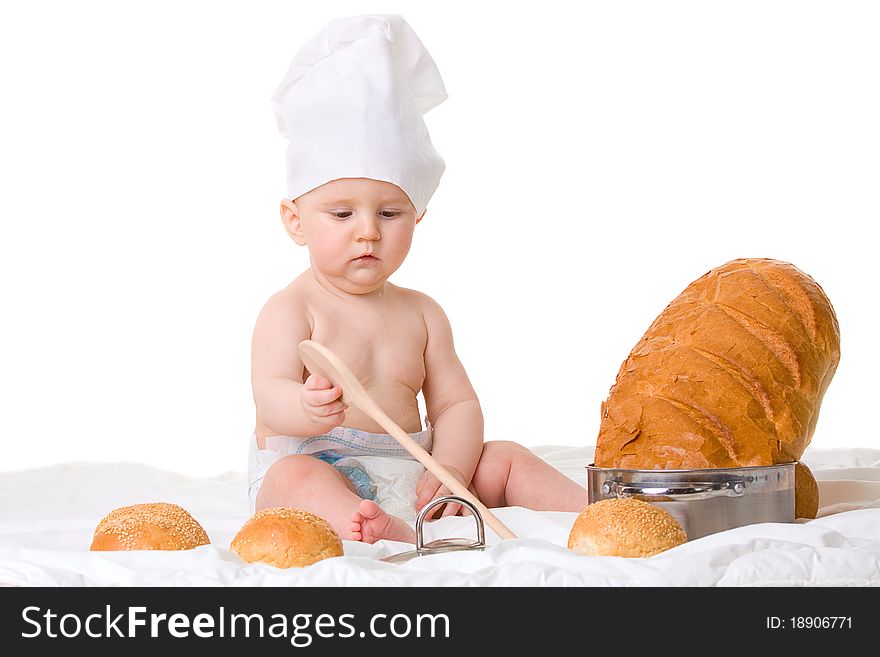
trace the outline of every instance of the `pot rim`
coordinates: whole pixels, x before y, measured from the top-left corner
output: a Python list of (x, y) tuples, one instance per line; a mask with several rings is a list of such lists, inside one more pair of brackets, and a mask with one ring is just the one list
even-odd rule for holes
[(717, 468), (668, 469), (641, 469), (619, 468), (604, 468), (596, 466), (592, 463), (584, 466), (586, 470), (590, 471), (643, 473), (648, 474), (667, 473), (671, 474), (682, 473), (705, 473), (709, 474), (713, 473), (781, 469), (796, 465), (797, 461), (784, 462), (765, 466), (736, 466)]

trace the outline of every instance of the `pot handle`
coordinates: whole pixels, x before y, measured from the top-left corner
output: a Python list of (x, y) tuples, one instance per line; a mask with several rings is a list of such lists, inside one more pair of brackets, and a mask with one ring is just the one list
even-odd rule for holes
[(683, 482), (677, 486), (659, 482), (632, 482), (625, 484), (610, 479), (604, 482), (602, 489), (603, 495), (623, 498), (636, 496), (659, 497), (666, 497), (677, 499), (695, 500), (721, 496), (739, 497), (745, 493), (746, 485), (744, 479), (733, 479), (728, 481), (718, 482)]
[(477, 508), (468, 500), (462, 497), (453, 495), (449, 495), (435, 499), (424, 506), (419, 513), (416, 520), (416, 549), (420, 550), (424, 547), (423, 532), (423, 524), (427, 515), (430, 510), (439, 505), (449, 502), (460, 504), (468, 508), (475, 520), (477, 531), (477, 541), (473, 547), (485, 547), (485, 530), (482, 516)]

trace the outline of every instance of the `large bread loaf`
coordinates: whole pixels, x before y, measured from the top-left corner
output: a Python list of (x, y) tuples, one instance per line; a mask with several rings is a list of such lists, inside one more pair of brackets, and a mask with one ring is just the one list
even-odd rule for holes
[(595, 458), (596, 466), (639, 469), (670, 469), (770, 465), (799, 459), (814, 434), (820, 406), (840, 359), (839, 326), (833, 309), (821, 286), (790, 263), (768, 259), (738, 259), (710, 271), (687, 287), (657, 318), (622, 365), (603, 407)]

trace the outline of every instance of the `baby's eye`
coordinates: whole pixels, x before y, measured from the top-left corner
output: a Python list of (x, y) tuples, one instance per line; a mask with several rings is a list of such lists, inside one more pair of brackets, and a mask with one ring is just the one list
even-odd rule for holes
[(401, 213), (398, 211), (391, 211), (387, 210), (385, 211), (381, 211), (380, 214), (383, 218), (392, 218), (396, 217)]
[(353, 212), (349, 211), (333, 211), (335, 212), (331, 212), (331, 213), (335, 218), (340, 219), (345, 219), (351, 216)]

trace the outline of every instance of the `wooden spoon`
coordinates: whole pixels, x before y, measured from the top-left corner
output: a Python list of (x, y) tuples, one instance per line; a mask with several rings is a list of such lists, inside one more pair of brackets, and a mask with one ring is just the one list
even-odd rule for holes
[(512, 531), (495, 516), (457, 479), (441, 464), (419, 445), (384, 412), (368, 394), (358, 379), (342, 361), (328, 349), (319, 343), (309, 340), (304, 340), (298, 344), (299, 355), (309, 371), (324, 377), (342, 388), (344, 400), (357, 406), (381, 426), (404, 447), (407, 451), (456, 495), (469, 501), (479, 510), (487, 524), (503, 539), (516, 538)]

